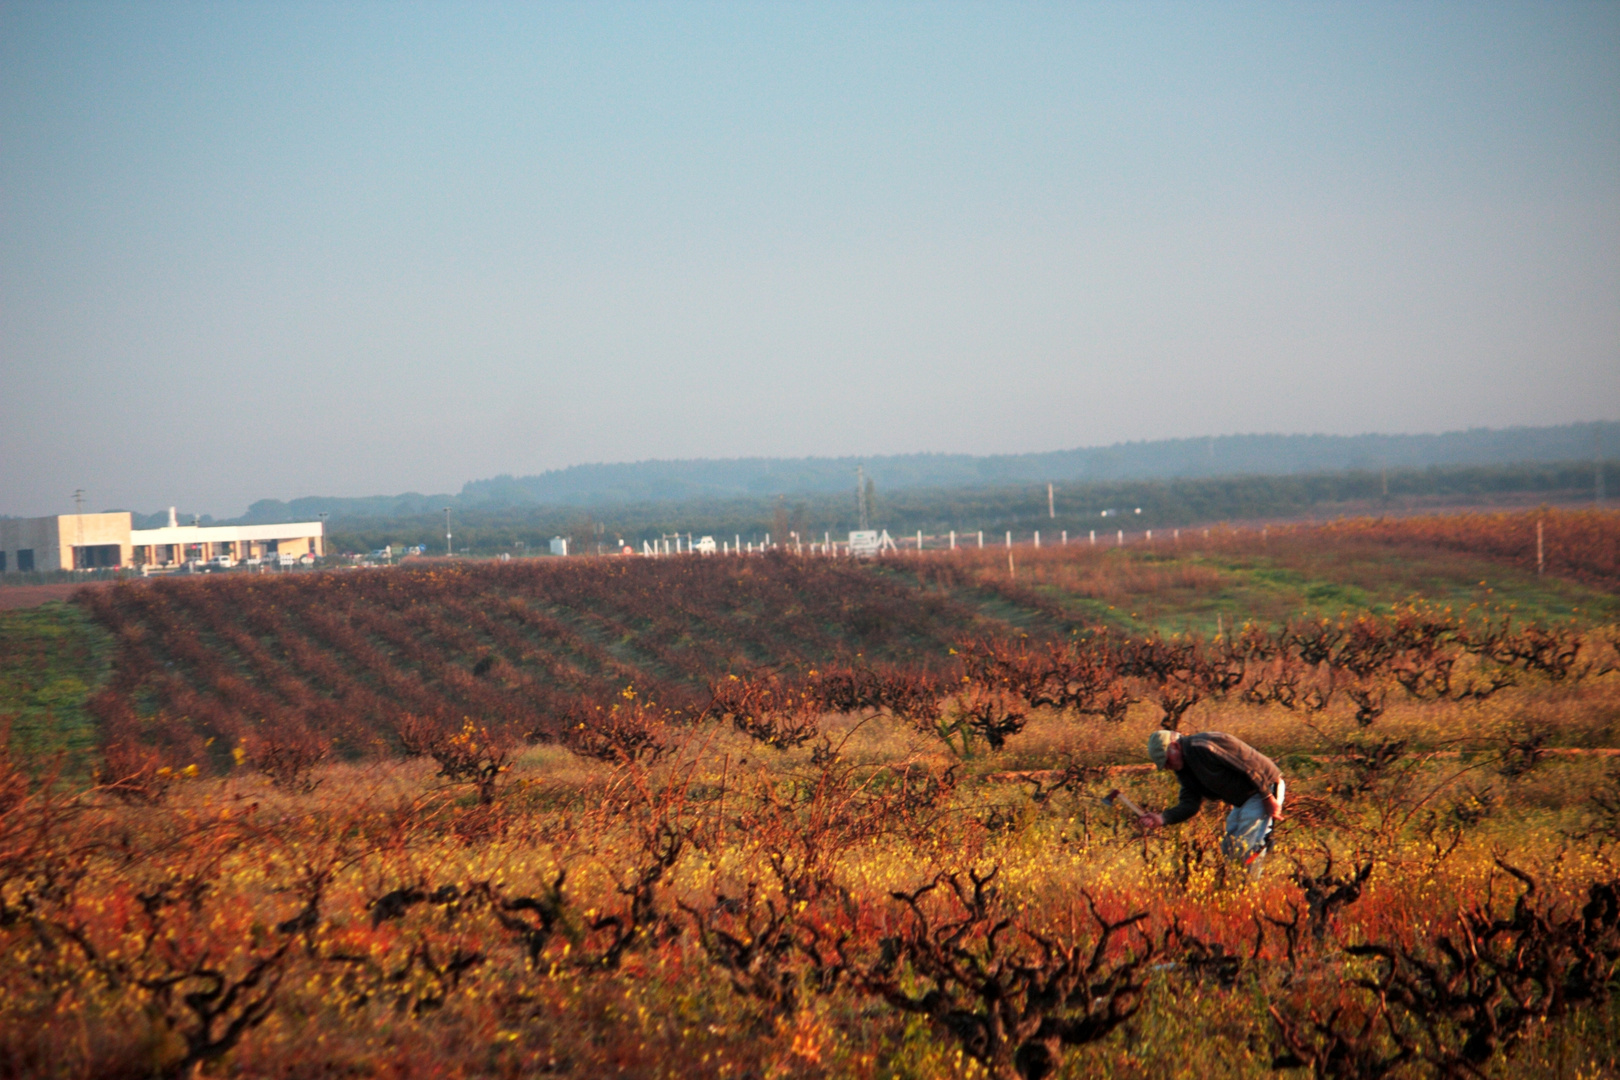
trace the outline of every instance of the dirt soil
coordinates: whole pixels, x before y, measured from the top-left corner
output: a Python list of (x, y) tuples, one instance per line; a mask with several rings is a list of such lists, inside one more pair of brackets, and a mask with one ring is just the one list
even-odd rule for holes
[(59, 583), (55, 584), (0, 586), (0, 610), (34, 607), (52, 601), (66, 600), (77, 590), (86, 586), (78, 583)]

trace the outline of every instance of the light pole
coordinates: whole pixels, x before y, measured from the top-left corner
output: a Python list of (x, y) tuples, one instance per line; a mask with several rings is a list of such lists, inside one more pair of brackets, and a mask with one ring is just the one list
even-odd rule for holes
[(447, 558), (453, 554), (452, 547), (452, 535), (450, 527), (450, 516), (451, 508), (445, 507), (443, 510), (445, 517), (445, 529)]
[(82, 507), (84, 492), (82, 488), (76, 489), (73, 494), (76, 510), (76, 527), (78, 543), (74, 553), (74, 569), (80, 569), (80, 562), (85, 561), (83, 547), (83, 532)]
[(326, 527), (328, 516), (328, 512), (322, 512), (318, 514), (321, 523), (320, 549), (322, 557), (324, 557), (325, 551), (326, 531)]

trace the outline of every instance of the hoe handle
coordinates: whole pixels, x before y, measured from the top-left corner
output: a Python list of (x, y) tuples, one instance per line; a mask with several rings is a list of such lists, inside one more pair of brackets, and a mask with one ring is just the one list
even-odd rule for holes
[(1146, 812), (1127, 795), (1118, 789), (1114, 789), (1106, 798), (1106, 801), (1120, 803), (1138, 817), (1144, 816)]

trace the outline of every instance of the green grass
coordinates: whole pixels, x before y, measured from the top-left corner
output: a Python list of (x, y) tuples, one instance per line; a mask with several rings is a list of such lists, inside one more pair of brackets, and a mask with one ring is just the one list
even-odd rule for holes
[[(1620, 623), (1620, 597), (1567, 579), (1535, 576), (1485, 559), (1435, 551), (1336, 551), (1230, 556), (1123, 554), (1169, 572), (1182, 565), (1197, 565), (1219, 574), (1219, 587), (1202, 590), (1163, 590), (1130, 594), (1108, 606), (1086, 597), (1062, 595), (1065, 605), (1083, 617), (1096, 618), (1129, 631), (1193, 632), (1213, 634), (1218, 613), (1226, 626), (1249, 619), (1269, 624), (1305, 614), (1337, 615), (1343, 612), (1386, 612), (1414, 597), (1464, 610), (1475, 604), (1511, 612), (1517, 621), (1559, 622), (1572, 620), (1587, 626)], [(1057, 597), (1062, 589), (1042, 590)]]
[(109, 677), (111, 659), (111, 638), (76, 605), (56, 602), (29, 608), (0, 612), (0, 721), (10, 721), (10, 748), (21, 760), (34, 762), (37, 767), (49, 767), (61, 754), (65, 771), (71, 774), (87, 773), (97, 739), (96, 725), (86, 709), (87, 697)]
[[(1463, 612), (1476, 605), (1524, 622), (1573, 622), (1586, 627), (1620, 624), (1620, 596), (1573, 580), (1535, 574), (1483, 557), (1425, 547), (1275, 539), (1250, 551), (1211, 550), (1165, 544), (1122, 549), (1021, 551), (1011, 579), (1004, 554), (967, 552), (963, 572), (948, 585), (928, 584), (928, 591), (945, 593), (987, 622), (1034, 635), (1060, 633), (1073, 626), (1105, 625), (1130, 634), (1191, 633), (1207, 636), (1247, 621), (1273, 626), (1300, 616), (1369, 612), (1383, 614), (1416, 598)], [(936, 577), (912, 569), (904, 558), (875, 569), (915, 587)], [(1010, 579), (1019, 591), (1036, 594), (1063, 616), (1024, 607), (1006, 587)]]

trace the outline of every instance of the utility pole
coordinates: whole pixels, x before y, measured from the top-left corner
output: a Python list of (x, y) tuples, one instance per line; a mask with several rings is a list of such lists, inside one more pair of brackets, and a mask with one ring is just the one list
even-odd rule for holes
[(450, 516), (451, 508), (447, 507), (442, 509), (445, 516), (445, 525), (446, 547), (447, 557), (452, 556), (452, 535), (450, 525)]
[(76, 509), (76, 527), (78, 543), (75, 549), (74, 568), (78, 569), (78, 563), (83, 557), (83, 536), (82, 505), (84, 494), (83, 488), (75, 489), (73, 496)]
[(865, 531), (869, 530), (868, 513), (868, 505), (863, 466), (857, 466), (857, 502), (860, 530)]
[(1048, 488), (1048, 499), (1049, 519), (1055, 519), (1054, 486), (1050, 481), (1047, 486)]

